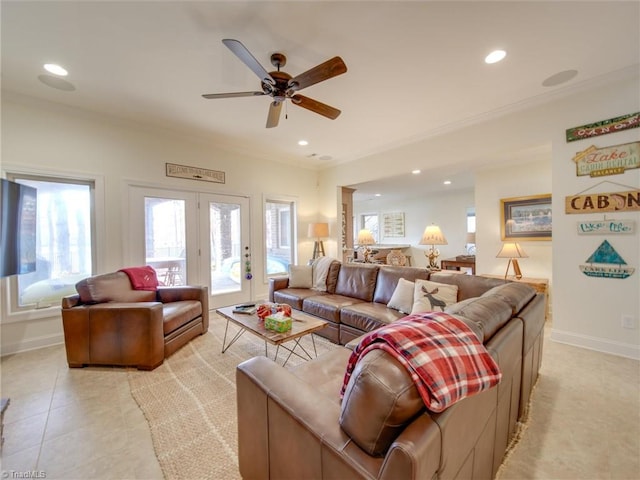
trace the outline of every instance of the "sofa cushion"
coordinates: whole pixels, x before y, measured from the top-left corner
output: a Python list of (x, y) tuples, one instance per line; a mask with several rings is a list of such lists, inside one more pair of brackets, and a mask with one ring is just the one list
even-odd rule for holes
[(512, 317), (511, 306), (501, 299), (494, 296), (487, 296), (468, 299), (454, 304), (446, 308), (444, 312), (463, 317), (476, 324), (482, 332), (482, 337), (478, 337), (484, 344)]
[(374, 350), (365, 355), (356, 366), (344, 394), (339, 422), (342, 428), (353, 440), (361, 448), (370, 455), (383, 456), (398, 435), (425, 407), (423, 401), (406, 369), (386, 351)]
[(289, 265), (289, 288), (313, 288), (313, 267), (310, 265)]
[(499, 285), (484, 293), (482, 296), (493, 296), (501, 299), (512, 307), (512, 314), (516, 314), (518, 312), (535, 296), (536, 292), (532, 286), (522, 283), (514, 282), (510, 282), (503, 285)]
[(417, 279), (421, 279), (425, 280), (429, 279), (429, 270), (424, 268), (412, 267), (380, 266), (376, 283), (373, 301), (379, 303), (388, 304), (392, 297), (400, 278), (413, 282)]
[(347, 325), (353, 327), (363, 332), (369, 332), (405, 316), (405, 314), (390, 308), (382, 304), (374, 302), (363, 302), (348, 306), (343, 307), (340, 312), (340, 324)]
[(305, 298), (322, 295), (325, 293), (309, 289), (287, 288), (286, 289), (276, 290), (273, 294), (273, 302), (278, 303), (284, 303), (289, 305), (293, 308), (299, 310), (303, 310), (303, 302)]
[(494, 287), (505, 283), (506, 281), (503, 279), (492, 278), (472, 275), (467, 275), (442, 271), (431, 273), (429, 280), (440, 283), (450, 284), (458, 286), (458, 301), (480, 296), (487, 291)]
[(82, 302), (86, 304), (92, 304), (108, 302), (147, 302), (156, 300), (156, 291), (133, 290), (130, 280), (126, 273), (122, 272), (114, 272), (105, 274), (93, 276), (82, 280), (76, 284), (76, 289)]
[(373, 294), (376, 287), (376, 281), (379, 269), (376, 265), (362, 264), (357, 264), (343, 264), (339, 271), (335, 290), (335, 294), (350, 297), (369, 302), (373, 300)]
[(447, 306), (454, 304), (457, 300), (458, 289), (457, 285), (443, 284), (434, 282), (427, 280), (416, 280), (414, 288), (414, 302), (412, 308), (411, 313), (418, 313), (436, 311), (444, 311)]
[(415, 282), (400, 278), (392, 295), (386, 306), (390, 308), (406, 314), (410, 314), (413, 306)]
[(163, 326), (163, 331), (165, 335), (170, 333), (184, 325), (190, 321), (198, 317), (202, 314), (202, 305), (200, 301), (192, 300), (187, 300), (163, 304), (163, 315), (164, 319)]
[(302, 310), (306, 313), (317, 316), (326, 320), (336, 323), (340, 323), (340, 310), (344, 307), (359, 303), (362, 301), (352, 297), (334, 294), (326, 294), (307, 297), (303, 301)]

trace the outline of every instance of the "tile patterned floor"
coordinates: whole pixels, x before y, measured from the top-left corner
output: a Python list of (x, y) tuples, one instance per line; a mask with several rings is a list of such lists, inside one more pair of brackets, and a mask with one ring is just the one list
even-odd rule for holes
[[(19, 478), (20, 472), (43, 472), (47, 479), (162, 479), (146, 422), (129, 392), (126, 370), (114, 368), (67, 369), (63, 346), (56, 346), (1, 358), (1, 395), (12, 399), (6, 413), (1, 469), (3, 478)], [(555, 343), (546, 338), (541, 379), (534, 392), (529, 425), (519, 443), (498, 473), (498, 479), (640, 479), (640, 362)]]

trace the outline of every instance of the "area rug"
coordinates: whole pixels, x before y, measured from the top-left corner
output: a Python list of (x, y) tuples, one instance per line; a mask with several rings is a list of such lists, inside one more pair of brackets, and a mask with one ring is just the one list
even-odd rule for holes
[[(193, 340), (166, 360), (161, 366), (150, 372), (130, 370), (128, 378), (132, 396), (138, 404), (149, 424), (156, 455), (166, 479), (240, 479), (237, 458), (237, 421), (235, 375), (236, 366), (243, 361), (258, 355), (265, 355), (265, 344), (257, 337), (247, 332), (222, 355), (221, 351), (226, 321), (216, 315), (211, 316), (209, 332)], [(314, 336), (318, 355), (338, 347), (325, 339)], [(302, 338), (301, 344), (310, 352), (314, 352), (310, 336)], [(286, 368), (305, 361), (292, 355)], [(269, 344), (267, 354), (273, 360), (276, 348)], [(281, 348), (277, 362), (282, 365), (286, 354)], [(239, 328), (230, 324), (228, 340)]]

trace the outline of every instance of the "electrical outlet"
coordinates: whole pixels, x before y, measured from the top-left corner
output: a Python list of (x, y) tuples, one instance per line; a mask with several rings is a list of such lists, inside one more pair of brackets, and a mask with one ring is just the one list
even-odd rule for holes
[(636, 327), (634, 316), (630, 315), (623, 314), (622, 317), (622, 327), (626, 329), (635, 329)]

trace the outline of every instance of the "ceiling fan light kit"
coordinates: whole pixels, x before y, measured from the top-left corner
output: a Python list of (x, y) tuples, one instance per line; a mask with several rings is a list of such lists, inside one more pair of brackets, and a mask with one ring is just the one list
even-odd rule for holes
[(246, 65), (260, 78), (262, 91), (221, 93), (217, 94), (207, 94), (201, 95), (207, 99), (227, 98), (269, 95), (274, 99), (269, 108), (266, 127), (271, 128), (278, 125), (282, 105), (288, 98), (294, 104), (330, 119), (336, 119), (342, 111), (313, 99), (296, 93), (298, 91), (315, 84), (345, 73), (348, 69), (342, 59), (338, 55), (294, 77), (280, 70), (286, 63), (286, 56), (280, 53), (273, 53), (270, 60), (276, 71), (268, 72), (255, 58), (240, 41), (232, 39), (225, 39), (221, 41)]

